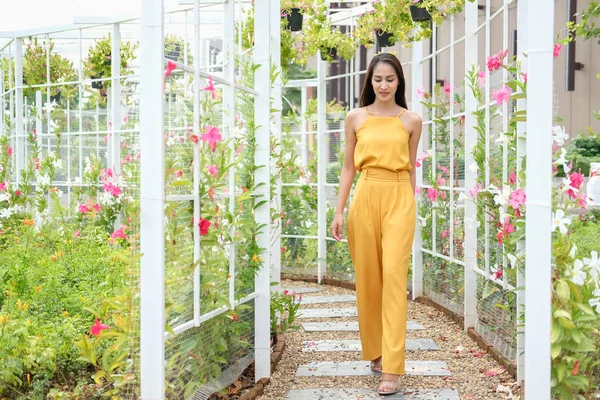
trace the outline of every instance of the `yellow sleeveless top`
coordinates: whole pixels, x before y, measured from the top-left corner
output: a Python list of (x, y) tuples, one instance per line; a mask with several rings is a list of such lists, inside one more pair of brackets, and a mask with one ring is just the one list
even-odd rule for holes
[(370, 167), (387, 169), (391, 171), (397, 172), (405, 170), (409, 171), (411, 167), (409, 156), (409, 141), (410, 135), (399, 118), (405, 110), (402, 110), (396, 117), (382, 116), (370, 116), (365, 106), (364, 108), (367, 115), (366, 120), (356, 133), (357, 140), (354, 152), (354, 164), (357, 171), (361, 171)]

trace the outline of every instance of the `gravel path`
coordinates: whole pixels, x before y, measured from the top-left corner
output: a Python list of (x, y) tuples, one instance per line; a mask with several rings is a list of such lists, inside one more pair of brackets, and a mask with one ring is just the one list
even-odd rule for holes
[[(400, 379), (401, 387), (412, 388), (425, 388), (456, 389), (461, 399), (479, 400), (484, 399), (517, 399), (518, 388), (512, 377), (471, 339), (451, 319), (435, 309), (419, 303), (409, 302), (408, 319), (421, 323), (426, 330), (408, 330), (407, 338), (432, 338), (441, 350), (434, 351), (415, 351), (407, 352), (407, 360), (430, 360), (445, 361), (452, 375), (448, 377), (405, 376)], [(302, 352), (303, 341), (326, 340), (340, 340), (359, 339), (359, 332), (305, 332), (301, 328), (298, 332), (286, 332), (286, 347), (282, 359), (273, 373), (269, 384), (265, 389), (265, 394), (258, 399), (285, 399), (289, 391), (293, 389), (324, 388), (374, 388), (378, 386), (379, 378), (374, 376), (300, 377), (294, 376), (299, 365), (322, 361), (361, 361), (360, 352), (343, 351), (327, 352)], [(282, 281), (282, 288), (310, 287), (323, 289), (318, 292), (302, 294), (304, 298), (329, 295), (354, 294), (354, 291), (341, 288), (295, 281)], [(354, 302), (310, 304), (301, 305), (303, 309), (314, 308), (339, 308), (356, 307)], [(356, 317), (344, 317), (340, 318), (296, 319), (297, 326), (304, 322), (331, 322), (356, 321)], [(503, 391), (503, 387), (515, 394), (513, 395)]]

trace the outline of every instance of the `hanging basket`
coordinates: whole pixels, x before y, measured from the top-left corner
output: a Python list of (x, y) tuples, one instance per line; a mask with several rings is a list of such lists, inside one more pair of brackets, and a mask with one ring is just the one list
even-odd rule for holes
[(388, 32), (383, 31), (379, 29), (375, 31), (377, 40), (377, 44), (379, 48), (388, 47), (393, 45), (393, 44), (390, 40), (393, 34)]
[(300, 13), (300, 9), (298, 8), (292, 8), (291, 13), (287, 14), (288, 29), (291, 31), (298, 31), (302, 30), (303, 18), (303, 14)]
[(321, 49), (320, 53), (322, 61), (327, 61), (330, 59), (335, 60), (337, 57), (337, 49), (335, 48), (331, 48), (327, 49)]
[(181, 47), (180, 44), (175, 44), (174, 47), (175, 47), (174, 50), (170, 50), (165, 57), (171, 60), (177, 62), (178, 58), (179, 59), (181, 51)]
[(428, 21), (432, 20), (431, 16), (428, 11), (424, 8), (419, 7), (415, 5), (411, 5), (410, 8), (411, 17), (414, 22), (421, 22)]
[[(103, 89), (104, 87), (104, 81), (92, 81), (91, 83), (91, 87), (94, 89)], [(98, 79), (102, 78), (104, 74), (102, 73), (101, 72), (99, 76), (91, 76), (91, 79)]]
[(54, 102), (59, 103), (61, 98), (61, 93), (60, 91), (55, 94), (56, 95), (51, 95), (50, 98), (50, 102)]

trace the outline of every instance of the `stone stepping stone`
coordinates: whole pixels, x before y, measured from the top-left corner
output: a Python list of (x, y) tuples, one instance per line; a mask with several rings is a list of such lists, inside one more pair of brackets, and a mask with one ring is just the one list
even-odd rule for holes
[[(304, 341), (302, 352), (321, 352), (344, 351), (361, 351), (361, 344), (360, 340), (318, 340), (314, 341)], [(418, 339), (406, 339), (406, 351), (431, 350), (439, 350), (439, 348), (432, 338), (420, 338)]]
[(277, 290), (273, 288), (272, 291), (276, 291), (283, 292), (287, 289), (291, 294), (291, 292), (295, 292), (296, 294), (313, 293), (322, 291), (323, 289), (318, 288), (302, 287), (293, 287), (291, 288), (281, 288)]
[(357, 310), (355, 306), (350, 308), (334, 308), (312, 309), (303, 309), (299, 310), (299, 314), (296, 318), (317, 318), (340, 317), (352, 317), (357, 316)]
[[(345, 362), (317, 362), (301, 365), (297, 368), (296, 376), (378, 376), (381, 374), (370, 370), (370, 361), (347, 361)], [(448, 371), (446, 362), (440, 361), (423, 361), (407, 360), (405, 367), (405, 374), (411, 376), (449, 376), (452, 374)]]
[[(371, 389), (306, 389), (302, 390), (291, 390), (285, 400), (338, 400), (340, 399), (353, 400), (363, 399), (361, 400), (381, 399), (377, 392)], [(393, 395), (386, 395), (385, 398), (392, 400), (460, 400), (458, 391), (452, 389), (400, 389), (399, 392)]]
[[(359, 331), (358, 322), (354, 321), (355, 322), (324, 322), (306, 323), (302, 323), (305, 332), (318, 332), (341, 331)], [(426, 328), (422, 325), (415, 321), (409, 320), (407, 323), (407, 330), (425, 330)]]
[(345, 302), (349, 302), (356, 301), (356, 296), (346, 294), (344, 295), (319, 296), (309, 297), (303, 297), (301, 304), (317, 304), (328, 303)]

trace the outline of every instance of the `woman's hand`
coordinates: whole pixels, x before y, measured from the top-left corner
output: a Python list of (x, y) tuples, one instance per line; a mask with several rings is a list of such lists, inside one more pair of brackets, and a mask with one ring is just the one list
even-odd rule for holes
[(340, 241), (343, 239), (343, 227), (344, 221), (343, 216), (342, 214), (338, 214), (336, 213), (333, 220), (331, 227), (331, 232), (332, 236), (335, 240)]

